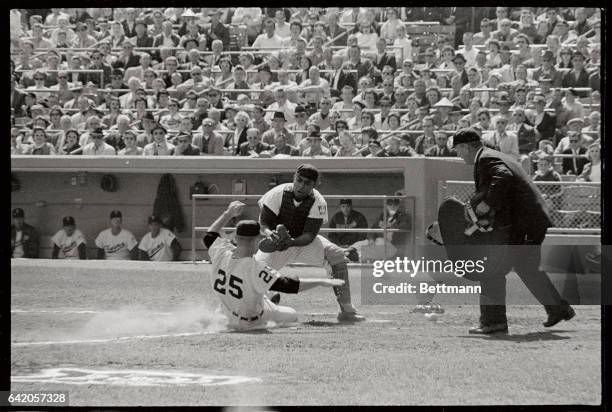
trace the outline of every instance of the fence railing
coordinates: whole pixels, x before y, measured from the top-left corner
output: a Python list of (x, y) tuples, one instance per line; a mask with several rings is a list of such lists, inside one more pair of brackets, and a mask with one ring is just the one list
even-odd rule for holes
[[(387, 214), (386, 201), (389, 199), (401, 199), (410, 201), (411, 205), (408, 211), (411, 220), (410, 224), (411, 230), (388, 228), (359, 228), (355, 229), (335, 228), (321, 228), (319, 232), (324, 233), (336, 232), (341, 233), (382, 233), (385, 240), (383, 248), (385, 256), (387, 255), (388, 237), (388, 233), (409, 233), (411, 239), (410, 244), (412, 256), (415, 254), (415, 234), (414, 230), (415, 224), (415, 197), (406, 195), (325, 195), (326, 199), (348, 199), (371, 200), (382, 200), (383, 220), (387, 221)], [(253, 199), (260, 199), (264, 194), (192, 194), (192, 261), (196, 262), (196, 237), (198, 232), (206, 232), (210, 226), (200, 226), (196, 225), (197, 216), (196, 211), (197, 200), (208, 199), (236, 199), (240, 200)], [(223, 227), (222, 230), (227, 231), (235, 231), (235, 227)], [(404, 252), (408, 253), (408, 249)]]
[[(553, 227), (549, 228), (548, 233), (587, 234), (601, 235), (601, 183), (585, 182), (534, 182), (542, 194), (547, 205), (553, 222)], [(454, 196), (465, 203), (475, 191), (474, 183), (470, 181), (439, 181), (438, 186), (438, 206), (447, 197)]]

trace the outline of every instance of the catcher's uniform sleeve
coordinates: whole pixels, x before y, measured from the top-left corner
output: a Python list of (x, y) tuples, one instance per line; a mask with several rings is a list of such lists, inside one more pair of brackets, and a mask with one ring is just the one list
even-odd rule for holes
[(253, 278), (253, 288), (259, 293), (263, 293), (269, 290), (272, 286), (281, 276), (279, 272), (268, 266), (262, 263), (261, 263), (258, 268), (259, 269), (257, 274), (252, 274)]
[(283, 192), (286, 185), (278, 185), (264, 194), (258, 202), (258, 204), (261, 210), (265, 206), (275, 214), (278, 215), (280, 210), (280, 207), (282, 202)]
[(326, 201), (323, 197), (317, 190), (312, 190), (315, 197), (315, 200), (309, 212), (308, 218), (317, 219), (322, 219), (324, 224), (328, 222), (328, 213)]
[(228, 239), (218, 236), (209, 248), (208, 251), (211, 261), (212, 262), (216, 262), (221, 256), (225, 252), (234, 250), (235, 246)]

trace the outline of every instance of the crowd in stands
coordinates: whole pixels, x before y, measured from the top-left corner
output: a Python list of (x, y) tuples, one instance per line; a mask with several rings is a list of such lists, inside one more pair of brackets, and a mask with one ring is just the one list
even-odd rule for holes
[(177, 156), (210, 155), (265, 157), (310, 156), (367, 157), (454, 156), (451, 137), (457, 128), (474, 127), (485, 143), (517, 158), (541, 177), (546, 175), (541, 159), (555, 165), (554, 157), (562, 160), (558, 172), (593, 181), (599, 180), (601, 10), (596, 8), (516, 7), (274, 8), (241, 7), (220, 9), (174, 8), (13, 9), (10, 13), (11, 53), (11, 155), (88, 155)]

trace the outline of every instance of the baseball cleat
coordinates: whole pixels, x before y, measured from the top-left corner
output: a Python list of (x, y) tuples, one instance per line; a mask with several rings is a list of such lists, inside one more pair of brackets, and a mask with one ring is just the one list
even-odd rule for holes
[(470, 334), (493, 334), (497, 333), (506, 334), (508, 333), (508, 327), (507, 323), (501, 323), (499, 324), (485, 325), (481, 325), (477, 327), (470, 328), (469, 331)]
[(360, 315), (355, 312), (344, 312), (344, 311), (339, 313), (337, 318), (339, 322), (344, 322), (351, 323), (365, 321), (366, 319), (364, 316)]
[(278, 293), (275, 293), (269, 298), (271, 302), (277, 305), (280, 303), (281, 297), (280, 293), (276, 292)]
[(352, 247), (350, 247), (346, 249), (344, 253), (347, 258), (352, 262), (359, 262), (359, 256), (357, 251), (356, 248)]

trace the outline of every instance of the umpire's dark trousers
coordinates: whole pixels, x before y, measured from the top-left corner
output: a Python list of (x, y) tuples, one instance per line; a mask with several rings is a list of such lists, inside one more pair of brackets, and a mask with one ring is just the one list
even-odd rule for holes
[(498, 270), (492, 273), (485, 273), (480, 282), (481, 286), (480, 305), (481, 314), (480, 321), (483, 326), (507, 322), (506, 313), (506, 276), (513, 268), (531, 293), (545, 308), (548, 314), (560, 309), (561, 297), (546, 273), (539, 269), (541, 257), (541, 245), (547, 232), (533, 237), (526, 236), (522, 239), (514, 239), (507, 248), (505, 257)]

